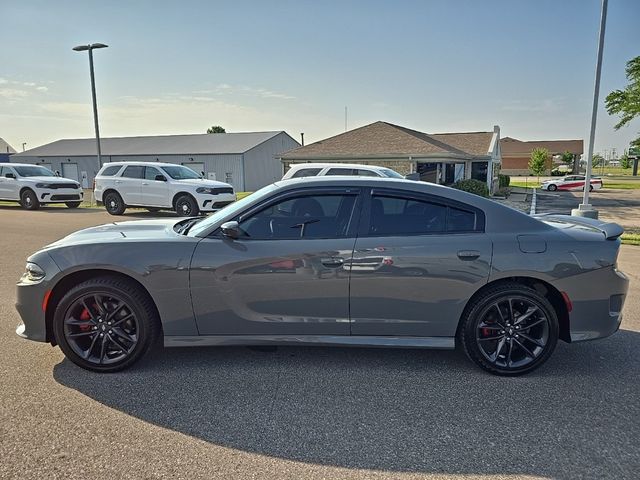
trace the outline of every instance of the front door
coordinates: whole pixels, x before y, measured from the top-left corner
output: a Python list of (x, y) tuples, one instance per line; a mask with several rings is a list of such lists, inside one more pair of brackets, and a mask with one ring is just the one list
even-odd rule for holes
[(276, 199), (272, 199), (237, 218), (242, 234), (238, 239), (230, 239), (216, 232), (198, 244), (192, 260), (190, 280), (193, 304), (200, 335), (349, 335), (349, 278), (348, 263), (354, 248), (359, 191), (342, 189), (311, 191), (307, 189), (302, 193), (289, 193)]
[[(145, 177), (142, 183), (141, 192), (141, 203), (148, 206), (169, 207), (172, 200), (169, 193), (169, 187), (167, 183), (167, 176), (156, 167), (146, 166), (145, 169)], [(166, 179), (164, 180), (156, 180), (160, 175)]]
[(351, 307), (352, 335), (422, 336), (454, 336), (462, 312), (470, 296), (488, 281), (493, 242), (484, 234), (484, 218), (482, 212), (473, 207), (437, 197), (379, 190), (373, 191), (367, 209), (371, 213), (364, 215), (353, 257), (351, 281)]

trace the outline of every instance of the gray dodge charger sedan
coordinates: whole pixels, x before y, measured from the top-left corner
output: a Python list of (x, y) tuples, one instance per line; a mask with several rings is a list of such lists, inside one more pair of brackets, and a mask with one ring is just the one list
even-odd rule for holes
[(30, 256), (17, 288), (17, 308), (23, 320), (16, 333), (25, 338), (59, 345), (67, 357), (81, 367), (100, 372), (112, 372), (133, 365), (161, 337), (165, 346), (263, 345), (267, 344), (408, 347), (452, 349), (458, 341), (472, 361), (492, 374), (511, 375), (527, 373), (547, 361), (558, 341), (576, 342), (606, 337), (618, 330), (629, 280), (616, 267), (622, 228), (615, 224), (564, 216), (531, 217), (487, 199), (449, 188), (407, 180), (345, 177), (316, 177), (277, 182), (205, 218), (118, 222), (77, 231)]

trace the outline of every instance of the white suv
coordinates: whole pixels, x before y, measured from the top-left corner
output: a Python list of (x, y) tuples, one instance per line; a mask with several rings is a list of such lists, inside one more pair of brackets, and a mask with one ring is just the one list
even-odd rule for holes
[(196, 216), (201, 212), (217, 210), (237, 200), (232, 186), (226, 183), (204, 179), (188, 167), (174, 164), (155, 162), (112, 162), (104, 165), (95, 177), (94, 195), (97, 202), (103, 204), (108, 212), (113, 215), (122, 215), (127, 207), (142, 207), (152, 211), (164, 209), (174, 210), (181, 216)]
[(2, 163), (0, 167), (0, 200), (19, 202), (24, 209), (35, 210), (39, 208), (41, 204), (63, 203), (70, 208), (78, 208), (83, 200), (83, 191), (78, 182), (73, 180), (56, 176), (53, 172), (42, 166), (30, 164)]
[(313, 176), (345, 176), (365, 176), (395, 178), (406, 178), (389, 168), (372, 165), (349, 164), (333, 163), (302, 163), (292, 165), (282, 178), (282, 180), (293, 178), (297, 178)]

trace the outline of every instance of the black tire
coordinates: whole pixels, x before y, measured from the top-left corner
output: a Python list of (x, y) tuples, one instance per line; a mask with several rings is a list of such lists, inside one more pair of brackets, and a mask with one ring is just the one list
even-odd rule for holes
[(188, 217), (197, 216), (199, 213), (199, 209), (197, 203), (193, 197), (187, 194), (184, 194), (177, 198), (175, 202), (175, 210), (178, 215)]
[(126, 209), (126, 205), (121, 197), (118, 193), (114, 191), (110, 191), (104, 196), (103, 201), (105, 208), (109, 214), (117, 216), (122, 215)]
[(152, 213), (155, 213), (160, 211), (161, 209), (157, 207), (147, 207), (146, 210)]
[(68, 208), (73, 209), (78, 208), (81, 204), (81, 202), (79, 201), (77, 202), (65, 202), (65, 204)]
[(556, 191), (558, 187), (554, 184), (550, 184), (547, 188), (548, 191)]
[[(141, 358), (155, 343), (161, 330), (155, 307), (146, 292), (133, 282), (128, 280), (109, 276), (104, 276), (85, 281), (74, 287), (61, 299), (55, 310), (53, 324), (56, 341), (67, 358), (84, 369), (105, 373), (118, 371), (129, 367)], [(98, 307), (99, 302), (103, 308)], [(125, 306), (119, 306), (118, 302)]]
[(36, 210), (40, 208), (40, 203), (35, 192), (29, 189), (26, 189), (21, 192), (20, 199), (20, 204), (24, 209), (29, 210)]
[[(499, 285), (489, 288), (470, 303), (463, 314), (459, 331), (459, 339), (468, 357), (481, 368), (493, 374), (507, 376), (515, 376), (531, 372), (543, 364), (552, 354), (556, 346), (559, 333), (557, 314), (548, 300), (534, 289), (515, 283)], [(528, 316), (521, 313), (526, 305)], [(511, 318), (510, 308), (513, 314)]]

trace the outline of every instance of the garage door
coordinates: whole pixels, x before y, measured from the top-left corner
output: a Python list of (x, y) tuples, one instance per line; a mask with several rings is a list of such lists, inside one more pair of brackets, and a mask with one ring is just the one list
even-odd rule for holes
[(197, 173), (199, 175), (203, 175), (204, 173), (204, 163), (195, 162), (190, 162), (188, 163), (183, 163), (182, 165), (187, 167), (191, 169)]
[(62, 175), (64, 178), (68, 178), (77, 181), (79, 181), (78, 169), (78, 165), (74, 163), (63, 163), (62, 166)]

